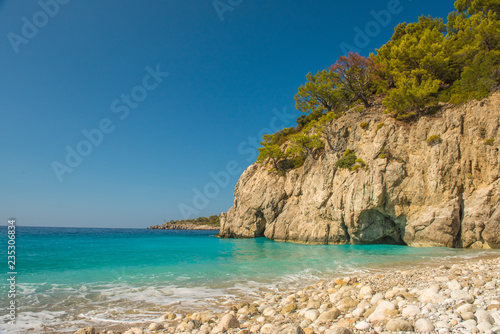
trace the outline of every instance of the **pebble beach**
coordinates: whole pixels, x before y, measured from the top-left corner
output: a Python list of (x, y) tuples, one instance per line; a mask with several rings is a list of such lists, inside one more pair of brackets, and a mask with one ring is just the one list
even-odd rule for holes
[(120, 334), (177, 333), (199, 334), (220, 333), (243, 334), (253, 333), (272, 334), (300, 334), (399, 333), (500, 333), (500, 257), (495, 256), (487, 258), (463, 260), (444, 265), (440, 263), (371, 274), (336, 278), (330, 281), (321, 281), (293, 291), (269, 292), (254, 300), (235, 303), (221, 313), (210, 312), (180, 313), (169, 309), (156, 321), (121, 330), (103, 330), (92, 327), (78, 329), (75, 334)]

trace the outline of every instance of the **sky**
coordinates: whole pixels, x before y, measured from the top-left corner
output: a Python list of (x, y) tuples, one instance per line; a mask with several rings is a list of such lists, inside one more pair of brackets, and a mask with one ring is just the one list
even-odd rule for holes
[(243, 170), (256, 160), (261, 135), (296, 125), (295, 119), (301, 114), (295, 109), (293, 97), (309, 72), (325, 69), (348, 51), (356, 51), (365, 56), (389, 40), (398, 22), (415, 22), (421, 14), (444, 17), (453, 9), (453, 1), (407, 0), (362, 1), (290, 0), (286, 1), (212, 0), (48, 0), (32, 1), (0, 0), (0, 225), (6, 225), (9, 218), (15, 218), (18, 226), (121, 227), (143, 228), (173, 219), (183, 219), (218, 214), (232, 207), (234, 187)]

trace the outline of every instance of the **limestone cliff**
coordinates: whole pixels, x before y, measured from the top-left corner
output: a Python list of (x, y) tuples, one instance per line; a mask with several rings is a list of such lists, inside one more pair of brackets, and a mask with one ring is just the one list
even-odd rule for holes
[[(411, 122), (399, 121), (379, 111), (369, 110), (363, 113), (352, 111), (330, 124), (336, 135), (331, 148), (327, 146), (324, 153), (317, 159), (308, 158), (303, 166), (284, 175), (268, 172), (269, 166), (254, 164), (244, 171), (235, 189), (234, 206), (226, 213), (221, 214), (221, 229), (218, 236), (245, 238), (264, 236), (270, 239), (306, 243), (354, 244), (363, 243), (398, 243), (413, 246), (432, 246), (490, 248), (500, 248), (500, 92), (480, 102), (474, 101), (459, 107), (445, 105), (434, 115), (427, 115)], [(336, 163), (347, 149), (351, 149), (369, 166), (353, 171), (336, 167)], [(434, 135), (441, 137), (434, 145), (429, 145), (427, 139)], [(368, 127), (361, 128), (360, 122), (368, 122)], [(385, 158), (380, 158), (380, 152), (385, 152)]]

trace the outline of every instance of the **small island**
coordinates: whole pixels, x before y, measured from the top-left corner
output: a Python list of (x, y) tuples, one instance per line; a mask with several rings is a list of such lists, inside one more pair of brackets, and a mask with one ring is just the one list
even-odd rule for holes
[(208, 217), (200, 217), (195, 219), (175, 220), (165, 221), (165, 223), (158, 225), (151, 226), (147, 229), (156, 229), (179, 230), (220, 230), (220, 221), (218, 215), (213, 215)]

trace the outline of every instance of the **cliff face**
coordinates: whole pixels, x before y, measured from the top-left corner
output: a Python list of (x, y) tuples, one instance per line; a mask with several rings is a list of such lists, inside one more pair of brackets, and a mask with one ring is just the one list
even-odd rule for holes
[[(282, 176), (268, 172), (269, 166), (253, 164), (244, 172), (236, 186), (234, 205), (227, 213), (222, 213), (219, 236), (246, 238), (264, 236), (270, 239), (306, 243), (356, 244), (361, 243), (395, 243), (413, 246), (433, 246), (487, 248), (500, 248), (500, 92), (480, 102), (474, 101), (460, 107), (446, 105), (435, 115), (422, 117), (412, 122), (399, 121), (379, 112), (360, 113), (352, 112), (333, 122), (330, 129), (336, 133), (331, 149), (326, 145), (325, 153), (316, 160), (308, 158), (303, 166)], [(336, 163), (347, 149), (352, 149), (369, 167), (353, 171), (336, 167)], [(442, 141), (430, 146), (426, 140), (433, 135), (439, 135)], [(365, 130), (360, 127), (360, 122), (369, 122), (369, 127)], [(380, 158), (380, 151), (385, 151), (386, 158)]]

